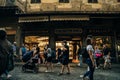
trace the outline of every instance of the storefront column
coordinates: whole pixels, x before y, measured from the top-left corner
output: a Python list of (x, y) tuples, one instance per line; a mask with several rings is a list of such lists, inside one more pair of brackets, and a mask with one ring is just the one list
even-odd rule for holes
[(17, 44), (17, 49), (16, 54), (18, 55), (19, 59), (17, 58), (16, 57), (16, 61), (19, 61), (20, 58), (20, 54), (19, 51), (21, 43), (21, 28), (18, 26), (16, 29), (15, 40)]
[(52, 29), (48, 32), (50, 32), (49, 38), (49, 42), (50, 48), (55, 49), (55, 38), (54, 29)]
[(16, 32), (15, 39), (17, 43), (17, 46), (20, 47), (21, 45), (22, 40), (20, 39), (22, 39), (21, 34), (21, 29), (18, 25)]

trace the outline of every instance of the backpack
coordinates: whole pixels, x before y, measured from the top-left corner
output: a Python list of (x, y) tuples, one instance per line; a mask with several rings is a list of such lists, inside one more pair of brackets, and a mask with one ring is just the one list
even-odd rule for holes
[(89, 55), (87, 50), (86, 47), (84, 47), (81, 49), (82, 59), (83, 57), (83, 62), (86, 62), (86, 59), (89, 58)]

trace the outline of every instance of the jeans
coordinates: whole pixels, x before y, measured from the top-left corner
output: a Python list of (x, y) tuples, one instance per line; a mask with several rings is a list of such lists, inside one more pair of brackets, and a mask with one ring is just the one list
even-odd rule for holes
[(79, 55), (80, 65), (81, 67), (82, 65), (82, 55)]
[(86, 61), (87, 64), (89, 68), (88, 72), (87, 70), (86, 72), (83, 77), (84, 77), (88, 76), (90, 80), (93, 80), (94, 69), (95, 69), (92, 64), (92, 62), (89, 57)]

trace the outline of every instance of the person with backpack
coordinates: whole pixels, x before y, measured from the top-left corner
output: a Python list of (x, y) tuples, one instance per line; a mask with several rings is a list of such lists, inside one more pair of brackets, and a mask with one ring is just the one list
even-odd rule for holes
[[(12, 43), (11, 42), (7, 40), (7, 35), (5, 31), (4, 30), (0, 30), (0, 48), (1, 46), (0, 55), (0, 60), (1, 58), (0, 62), (1, 66), (0, 67), (0, 75), (2, 75), (4, 73), (7, 77), (8, 78), (12, 77), (13, 76), (9, 74), (10, 71), (14, 69), (14, 65), (13, 56), (13, 50)], [(2, 69), (4, 70), (1, 70)]]
[(94, 50), (92, 46), (92, 39), (91, 38), (87, 38), (86, 42), (87, 44), (86, 49), (85, 47), (86, 53), (83, 54), (86, 54), (86, 62), (89, 68), (89, 70), (87, 70), (85, 74), (83, 76), (83, 80), (86, 80), (86, 78), (90, 80), (93, 80), (93, 76), (95, 67), (95, 62), (93, 54), (94, 54)]

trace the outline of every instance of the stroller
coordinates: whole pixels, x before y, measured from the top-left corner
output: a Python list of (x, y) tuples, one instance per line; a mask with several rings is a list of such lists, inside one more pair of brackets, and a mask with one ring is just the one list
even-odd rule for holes
[(39, 69), (38, 62), (38, 58), (34, 57), (33, 56), (33, 51), (29, 51), (31, 52), (27, 52), (23, 57), (22, 59), (24, 63), (25, 61), (25, 63), (22, 67), (22, 71), (25, 72), (26, 72), (27, 69), (31, 70), (35, 73), (37, 73)]

